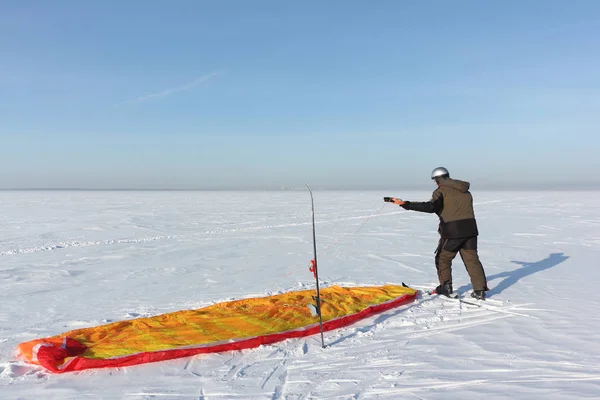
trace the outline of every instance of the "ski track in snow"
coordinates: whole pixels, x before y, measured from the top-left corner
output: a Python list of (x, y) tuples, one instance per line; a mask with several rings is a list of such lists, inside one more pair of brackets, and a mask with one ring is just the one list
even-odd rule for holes
[(19, 249), (4, 251), (0, 252), (0, 256), (35, 253), (37, 252), (57, 250), (78, 247), (103, 246), (122, 244), (136, 244), (168, 239), (172, 239), (178, 237), (174, 235), (168, 236), (159, 236), (134, 239), (119, 239), (99, 241), (81, 241), (61, 242), (54, 244), (23, 249)]
[[(80, 247), (101, 246), (106, 246), (122, 244), (137, 244), (170, 239), (182, 239), (191, 238), (209, 235), (221, 235), (230, 233), (258, 231), (312, 225), (312, 222), (304, 222), (302, 223), (291, 223), (271, 225), (260, 225), (249, 227), (240, 226), (235, 228), (216, 230), (208, 230), (200, 234), (196, 233), (187, 235), (166, 235), (150, 237), (113, 239), (100, 241), (62, 241), (58, 243), (51, 244), (29, 248), (0, 251), (0, 256), (35, 253), (37, 252), (57, 250)], [(377, 216), (387, 216), (397, 214), (397, 213), (378, 214), (374, 214), (332, 219), (331, 220), (315, 222), (318, 224), (327, 224), (355, 220), (360, 220)]]
[[(240, 351), (211, 354), (132, 367), (54, 375), (14, 358), (14, 348), (19, 342), (83, 327), (208, 305), (221, 301), (314, 288), (314, 280), (305, 263), (312, 255), (310, 201), (298, 193), (140, 193), (127, 195), (135, 206), (128, 206), (120, 193), (96, 194), (97, 201), (85, 194), (50, 193), (40, 201), (35, 193), (14, 193), (14, 202), (4, 201), (1, 212), (9, 217), (0, 233), (2, 307), (0, 311), (0, 398), (78, 399), (82, 398), (275, 399), (438, 399), (471, 397), (544, 399), (594, 397), (600, 390), (600, 348), (595, 339), (600, 323), (600, 296), (593, 291), (586, 300), (577, 298), (581, 287), (600, 278), (597, 268), (600, 216), (596, 193), (561, 192), (558, 205), (555, 193), (494, 193), (475, 195), (478, 220), (481, 229), (480, 254), (490, 281), (490, 298), (484, 303), (471, 299), (469, 281), (459, 256), (453, 264), (455, 287), (473, 305), (440, 296), (421, 296), (414, 302), (363, 320), (350, 326), (325, 333), (325, 350), (318, 335)], [(418, 289), (431, 289), (436, 285), (433, 263), (437, 223), (434, 216), (381, 208), (379, 192), (315, 192), (319, 252), (328, 254), (320, 260), (320, 272), (326, 279), (323, 285), (362, 285), (405, 282)], [(20, 204), (34, 204), (43, 219), (22, 209)], [(85, 228), (71, 221), (85, 214)], [(404, 198), (424, 197), (428, 193), (415, 193)], [(547, 204), (549, 208), (538, 209), (531, 204)], [(127, 221), (123, 231), (115, 221)], [(577, 217), (583, 207), (587, 209), (585, 217)], [(62, 200), (67, 194), (75, 206)]]
[[(98, 246), (106, 246), (124, 244), (139, 244), (163, 240), (193, 238), (208, 235), (221, 235), (230, 233), (260, 231), (266, 230), (307, 226), (313, 223), (309, 221), (305, 222), (264, 225), (244, 226), (255, 223), (259, 221), (237, 222), (233, 228), (225, 229), (221, 229), (207, 230), (202, 233), (195, 233), (186, 235), (176, 234), (137, 238), (127, 238), (111, 239), (99, 241), (66, 241), (28, 248), (20, 248), (9, 250), (0, 251), (0, 256), (4, 256), (35, 253), (37, 252), (59, 250), (71, 248)], [(365, 222), (375, 217), (387, 217), (403, 213), (401, 211), (383, 213), (381, 212), (341, 218), (335, 218), (319, 221), (315, 221), (316, 225), (323, 224), (329, 224), (357, 220), (362, 220)], [(521, 236), (544, 236), (547, 234), (539, 233), (514, 233), (514, 235)], [(501, 202), (501, 199), (479, 202), (475, 205), (483, 205)], [(104, 229), (97, 227), (85, 227), (84, 230), (101, 231)], [(583, 223), (599, 223), (596, 221), (583, 221)]]

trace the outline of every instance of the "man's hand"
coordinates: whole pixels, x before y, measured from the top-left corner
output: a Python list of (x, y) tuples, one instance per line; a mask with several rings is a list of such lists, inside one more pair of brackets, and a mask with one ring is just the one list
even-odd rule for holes
[(404, 204), (406, 204), (404, 203), (406, 202), (401, 199), (396, 198), (392, 198), (392, 203), (400, 206)]

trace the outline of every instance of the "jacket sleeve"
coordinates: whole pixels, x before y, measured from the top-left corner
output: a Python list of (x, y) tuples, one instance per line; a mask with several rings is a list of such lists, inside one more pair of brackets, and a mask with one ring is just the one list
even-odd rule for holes
[(442, 211), (443, 205), (443, 196), (439, 190), (435, 190), (430, 200), (426, 202), (412, 202), (408, 201), (400, 207), (402, 207), (407, 210), (429, 213), (438, 213)]

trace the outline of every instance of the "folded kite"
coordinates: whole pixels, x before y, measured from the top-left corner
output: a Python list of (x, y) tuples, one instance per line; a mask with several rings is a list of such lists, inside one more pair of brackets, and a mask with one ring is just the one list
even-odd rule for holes
[[(19, 344), (18, 349), (20, 357), (27, 361), (41, 366), (54, 373), (82, 370), (90, 368), (120, 367), (192, 356), (201, 353), (218, 352), (251, 348), (284, 340), (312, 335), (320, 332), (319, 319), (307, 305), (314, 303), (315, 290), (304, 290), (264, 297), (243, 299), (224, 302), (193, 310), (185, 310), (143, 318), (120, 321), (104, 325), (74, 330), (51, 337), (37, 339)], [(371, 315), (399, 306), (415, 299), (417, 291), (408, 287), (391, 285), (364, 287), (349, 287), (331, 286), (320, 290), (323, 331), (340, 328)]]

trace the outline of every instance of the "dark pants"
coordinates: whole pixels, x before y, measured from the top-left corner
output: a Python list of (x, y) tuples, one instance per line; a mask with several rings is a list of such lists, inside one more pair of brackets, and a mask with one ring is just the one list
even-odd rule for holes
[(435, 261), (437, 270), (438, 278), (441, 285), (445, 283), (452, 283), (452, 263), (457, 253), (459, 253), (470, 277), (472, 285), (474, 291), (481, 290), (488, 290), (485, 273), (477, 251), (477, 237), (467, 237), (469, 238), (449, 239), (440, 239), (436, 253)]

